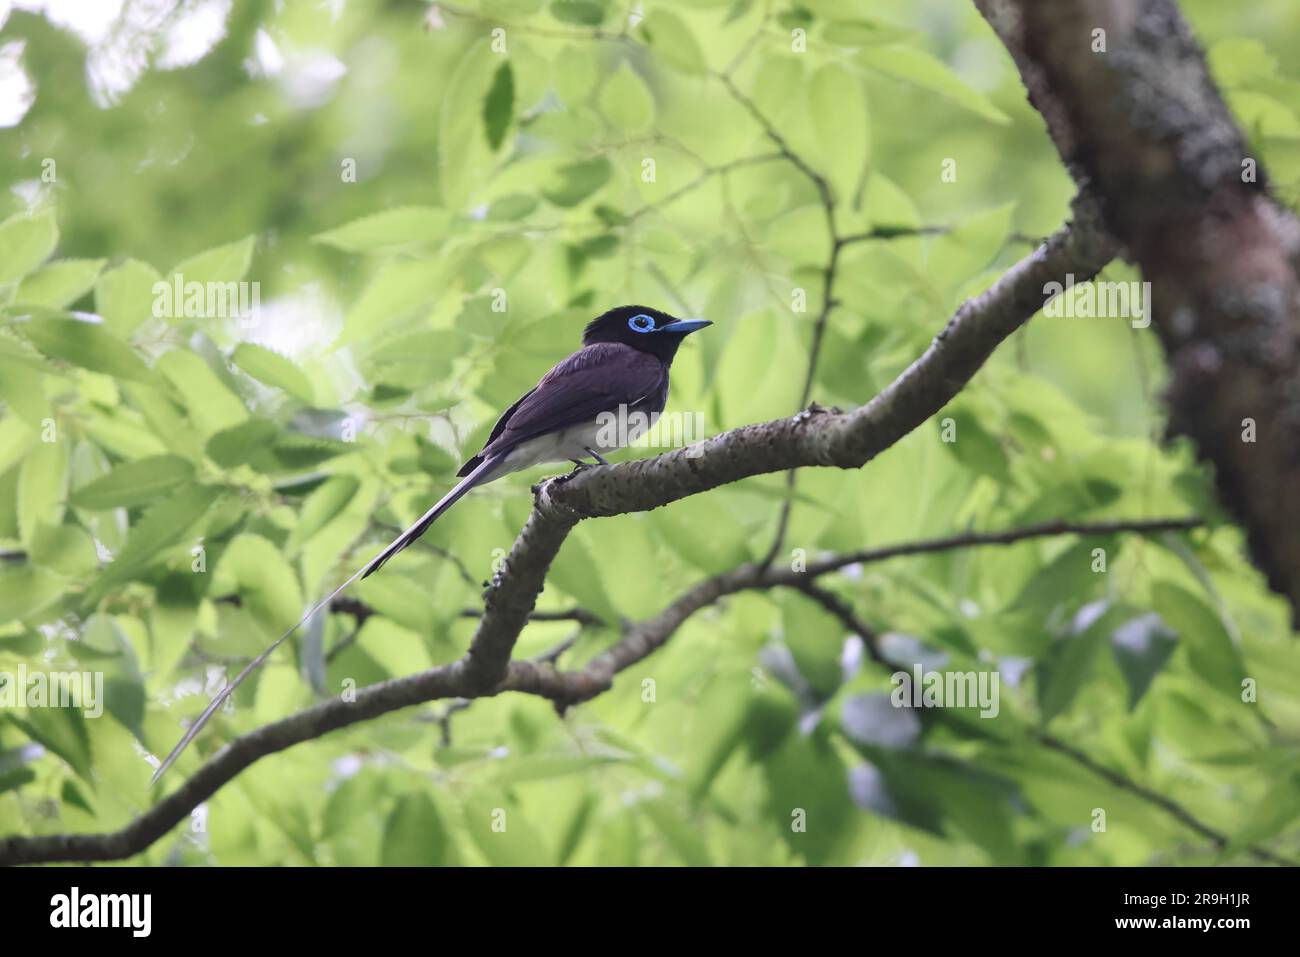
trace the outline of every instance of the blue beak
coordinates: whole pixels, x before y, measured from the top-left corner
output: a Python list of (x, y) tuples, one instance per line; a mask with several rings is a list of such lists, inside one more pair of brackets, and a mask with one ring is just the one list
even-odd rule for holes
[(663, 326), (656, 330), (658, 332), (684, 335), (712, 325), (712, 322), (707, 320), (678, 320)]

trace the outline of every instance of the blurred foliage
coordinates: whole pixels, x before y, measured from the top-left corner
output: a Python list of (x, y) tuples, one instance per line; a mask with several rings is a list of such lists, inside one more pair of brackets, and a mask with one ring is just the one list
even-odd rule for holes
[[(959, 0), (644, 2), (634, 17), (613, 0), (486, 0), (478, 8), (381, 1), (186, 3), (0, 3), (0, 83), (13, 119), (0, 140), (0, 580), (0, 675), (21, 668), (105, 672), (105, 715), (39, 708), (0, 710), (0, 834), (117, 829), (153, 802), (145, 753), (166, 753), (213, 687), (441, 494), (502, 409), (577, 344), (582, 322), (612, 304), (640, 301), (715, 320), (677, 359), (670, 410), (703, 412), (711, 433), (796, 410), (829, 240), (816, 192), (715, 75), (723, 70), (832, 187), (841, 231), (944, 225), (949, 234), (856, 243), (845, 249), (814, 397), (825, 404), (861, 404), (916, 357), (952, 311), (1063, 220), (1072, 189), (1005, 55), (970, 5)], [(1039, 319), (998, 354), (950, 409), (956, 443), (932, 421), (860, 472), (803, 472), (787, 543), (809, 555), (1045, 520), (1202, 514), (1212, 527), (1184, 538), (1048, 540), (875, 563), (826, 580), (903, 657), (939, 669), (1000, 671), (1001, 713), (881, 708), (891, 683), (821, 607), (798, 593), (743, 594), (692, 618), (668, 646), (561, 720), (544, 700), (508, 695), (444, 716), (445, 702), (388, 716), (258, 762), (138, 861), (153, 863), (1125, 864), (1225, 859), (1160, 809), (1040, 742), (1045, 730), (1234, 837), (1226, 860), (1254, 841), (1295, 852), (1300, 674), (1284, 608), (1250, 567), (1187, 447), (1162, 442), (1162, 358), (1153, 336), (1123, 320)], [(477, 491), (356, 594), (377, 610), (358, 630), (344, 613), (317, 622), (246, 686), (172, 773), (185, 775), (225, 740), (330, 694), (452, 660), (466, 647), (479, 587), (526, 517), (535, 472)], [(700, 578), (761, 554), (773, 531), (784, 481), (769, 475), (643, 514), (583, 524), (564, 546), (541, 604), (551, 611), (579, 604), (605, 619), (647, 617)], [(1300, 36), (1300, 8), (1281, 0), (1237, 6), (1201, 0), (1184, 5), (1256, 153), (1286, 197), (1300, 178), (1300, 85), (1290, 72)], [(258, 282), (256, 319), (155, 314), (154, 283)], [(562, 622), (529, 625), (517, 653), (537, 655), (576, 631)], [(617, 639), (612, 628), (585, 627), (561, 663), (577, 664)], [(1242, 679), (1256, 682), (1258, 702), (1242, 703)], [(1103, 278), (1136, 278), (1118, 263)]]

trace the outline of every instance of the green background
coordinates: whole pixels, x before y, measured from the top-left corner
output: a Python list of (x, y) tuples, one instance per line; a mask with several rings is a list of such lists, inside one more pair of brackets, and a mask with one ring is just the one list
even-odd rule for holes
[[(711, 433), (797, 411), (829, 243), (818, 194), (716, 75), (725, 70), (794, 152), (829, 181), (841, 232), (943, 226), (948, 233), (855, 243), (844, 251), (812, 397), (825, 405), (862, 404), (918, 356), (963, 298), (979, 292), (1067, 217), (1073, 188), (998, 41), (964, 0), (645, 2), (634, 24), (622, 2), (512, 0), (438, 9), (421, 2), (185, 4), (147, 24), (125, 16), (86, 37), (37, 12), (11, 11), (0, 44), (29, 79), (35, 101), (0, 143), (0, 613), (0, 669), (103, 670), (109, 699), (103, 718), (60, 709), (0, 709), (0, 835), (117, 829), (156, 800), (144, 751), (164, 755), (231, 666), (259, 649), (443, 493), (501, 411), (577, 345), (583, 323), (609, 306), (636, 302), (714, 321), (676, 359), (669, 410), (702, 414)], [(1121, 320), (1038, 318), (1002, 348), (953, 405), (861, 471), (804, 471), (782, 560), (1046, 520), (1202, 516), (1209, 527), (1178, 537), (1055, 538), (883, 562), (822, 580), (902, 653), (951, 670), (1000, 670), (1001, 714), (881, 709), (889, 672), (845, 663), (847, 634), (821, 607), (794, 591), (739, 595), (692, 618), (663, 650), (618, 677), (611, 692), (560, 717), (541, 699), (505, 695), (445, 716), (445, 701), (384, 717), (260, 761), (135, 863), (1136, 864), (1250, 860), (1245, 844), (1300, 851), (1300, 677), (1285, 605), (1265, 589), (1186, 444), (1163, 441), (1162, 356), (1153, 334)], [(473, 493), (405, 555), (354, 592), (378, 611), (354, 636), (351, 617), (334, 614), (281, 650), (183, 757), (164, 789), (228, 739), (338, 691), (454, 660), (466, 647), (480, 588), (526, 518), (538, 469)], [(540, 602), (545, 610), (584, 607), (608, 622), (649, 617), (698, 580), (764, 554), (785, 483), (767, 475), (639, 515), (583, 523), (565, 544)], [(1300, 182), (1300, 8), (1287, 0), (1240, 4), (1183, 3), (1254, 152), (1288, 201)], [(259, 321), (152, 317), (152, 283), (178, 272), (192, 279), (260, 283)], [(618, 639), (615, 628), (531, 623), (516, 652), (533, 656), (577, 634), (561, 665), (575, 666)], [(1149, 801), (1042, 742), (1046, 733), (1231, 837), (1223, 852)], [(941, 442), (941, 418), (956, 421), (957, 442)], [(1117, 261), (1103, 279), (1138, 278)]]

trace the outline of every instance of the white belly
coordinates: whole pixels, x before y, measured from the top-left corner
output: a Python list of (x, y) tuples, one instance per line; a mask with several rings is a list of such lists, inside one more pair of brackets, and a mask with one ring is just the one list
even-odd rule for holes
[(526, 441), (512, 450), (498, 468), (493, 470), (493, 478), (532, 467), (539, 464), (591, 459), (590, 448), (604, 455), (634, 442), (648, 430), (649, 423), (644, 416), (630, 415), (620, 423), (617, 419), (607, 422), (597, 420)]

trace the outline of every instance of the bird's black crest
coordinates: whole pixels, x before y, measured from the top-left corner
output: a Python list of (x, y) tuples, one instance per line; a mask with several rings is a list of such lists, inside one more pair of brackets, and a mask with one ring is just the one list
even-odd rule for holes
[(641, 305), (625, 305), (609, 310), (587, 325), (583, 337), (584, 348), (599, 343), (613, 343), (628, 346), (640, 352), (651, 354), (667, 364), (671, 363), (685, 335), (711, 323), (700, 320), (682, 320), (660, 310)]
[(629, 329), (628, 321), (639, 315), (645, 315), (653, 319), (656, 326), (662, 326), (676, 321), (674, 317), (660, 310), (641, 305), (624, 305), (609, 310), (589, 323), (585, 328), (582, 339), (583, 346), (596, 342), (631, 342), (636, 335)]

